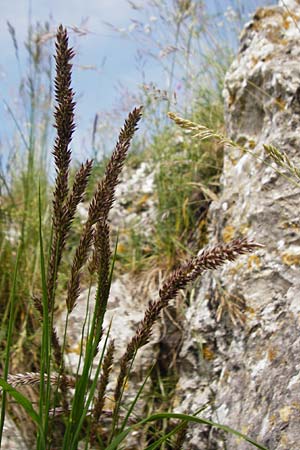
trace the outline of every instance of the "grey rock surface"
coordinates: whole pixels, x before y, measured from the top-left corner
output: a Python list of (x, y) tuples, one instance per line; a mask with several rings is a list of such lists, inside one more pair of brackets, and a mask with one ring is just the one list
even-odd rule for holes
[(3, 432), (3, 436), (1, 444), (1, 449), (4, 450), (27, 450), (28, 448), (18, 428), (15, 423), (10, 417), (8, 414), (6, 414), (4, 427)]
[[(210, 242), (215, 242), (247, 235), (266, 247), (253, 255), (240, 257), (236, 262), (225, 265), (220, 271), (208, 273), (202, 278), (199, 293), (188, 309), (186, 317), (186, 330), (181, 356), (181, 371), (174, 405), (178, 411), (194, 412), (203, 405), (207, 405), (202, 415), (246, 434), (272, 450), (299, 450), (300, 434), (300, 221), (299, 213), (300, 189), (274, 170), (275, 166), (263, 149), (263, 143), (271, 144), (284, 151), (299, 168), (300, 161), (300, 1), (285, 1), (285, 5), (259, 9), (242, 33), (239, 52), (226, 77), (224, 93), (228, 136), (249, 150), (226, 148), (220, 199), (212, 203), (210, 210)], [(186, 448), (190, 450), (236, 449), (249, 450), (254, 447), (239, 438), (200, 426), (190, 426)]]
[[(112, 385), (115, 384), (119, 366), (119, 360), (125, 351), (127, 344), (134, 335), (138, 322), (143, 318), (149, 297), (142, 294), (142, 286), (129, 275), (126, 274), (117, 278), (111, 285), (110, 296), (103, 325), (104, 337), (99, 346), (98, 356), (94, 362), (94, 369), (96, 369), (100, 358), (106, 335), (109, 329), (109, 340), (114, 340), (115, 346), (114, 356), (116, 373), (112, 377)], [(80, 357), (80, 346), (82, 331), (87, 313), (92, 314), (93, 312), (96, 287), (92, 287), (90, 292), (87, 290), (83, 291), (79, 298), (76, 306), (68, 320), (67, 346), (66, 357), (66, 365), (74, 374), (76, 372)], [(154, 348), (159, 336), (158, 330), (154, 330), (152, 343), (145, 346), (142, 351), (138, 353), (131, 374), (133, 379), (142, 381), (151, 363), (155, 357), (155, 352)], [(66, 314), (64, 311), (57, 320), (57, 327), (60, 338), (63, 339), (64, 327)], [(88, 331), (86, 325), (84, 333), (84, 337), (86, 338)], [(144, 297), (144, 302), (140, 300)]]

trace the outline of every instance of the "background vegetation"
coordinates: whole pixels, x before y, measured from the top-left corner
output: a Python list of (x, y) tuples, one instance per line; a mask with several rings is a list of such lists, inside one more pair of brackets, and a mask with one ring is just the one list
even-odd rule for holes
[[(174, 110), (194, 122), (203, 124), (209, 128), (220, 130), (224, 127), (222, 93), (224, 77), (237, 45), (237, 35), (250, 10), (255, 10), (255, 2), (246, 6), (236, 0), (226, 9), (214, 14), (201, 2), (189, 0), (158, 1), (150, 0), (140, 7), (142, 17), (149, 17), (146, 22), (134, 20), (127, 31), (121, 31), (124, 37), (141, 41), (143, 52), (138, 53), (137, 64), (142, 80), (140, 90), (134, 94), (119, 92), (123, 100), (115, 111), (105, 114), (107, 135), (98, 133), (96, 117), (93, 127), (93, 143), (90, 157), (96, 157), (96, 165), (89, 181), (87, 198), (91, 199), (94, 185), (104, 173), (109, 156), (107, 149), (108, 138), (114, 130), (115, 116), (128, 111), (132, 103), (144, 105), (144, 123), (129, 155), (124, 177), (129, 176), (145, 161), (148, 173), (154, 173), (153, 191), (150, 195), (154, 203), (155, 217), (150, 223), (150, 232), (138, 225), (117, 231), (112, 224), (112, 239), (120, 235), (117, 252), (113, 259), (116, 273), (132, 271), (139, 276), (150, 270), (163, 272), (165, 278), (176, 267), (206, 244), (207, 212), (210, 203), (218, 194), (223, 155), (222, 145), (218, 143), (199, 142), (175, 127), (168, 118), (167, 111)], [(36, 308), (37, 300), (45, 295), (44, 274), (40, 264), (43, 255), (47, 261), (53, 245), (53, 229), (49, 225), (51, 220), (53, 184), (49, 176), (51, 156), (49, 151), (53, 146), (52, 116), (54, 100), (53, 75), (53, 30), (50, 23), (29, 26), (26, 48), (27, 60), (26, 76), (21, 80), (19, 91), (24, 107), (25, 119), (8, 104), (6, 106), (15, 128), (10, 144), (10, 151), (6, 152), (1, 164), (0, 247), (0, 338), (0, 352), (1, 370), (5, 374), (10, 353), (10, 373), (40, 372), (42, 360), (47, 368), (46, 349), (40, 346), (41, 332), (44, 339), (51, 338), (51, 333), (40, 326), (41, 318)], [(69, 269), (76, 254), (82, 217), (78, 216), (70, 233), (64, 258), (61, 260), (55, 297), (59, 299), (68, 287)], [(158, 86), (147, 79), (146, 63), (152, 60), (161, 65), (163, 86)], [(143, 209), (147, 209), (149, 198), (137, 195), (134, 202), (127, 207), (128, 212), (136, 214), (137, 220)], [(16, 65), (20, 64), (20, 49), (13, 26), (9, 23), (8, 30), (12, 39), (16, 57)], [(75, 165), (69, 174), (74, 181), (80, 167)], [(39, 408), (51, 407), (44, 387), (44, 404)], [(83, 394), (78, 391), (77, 401), (79, 406), (83, 405)], [(161, 385), (158, 397), (166, 389), (166, 385)], [(91, 350), (97, 344), (95, 340), (90, 342)], [(69, 436), (74, 431), (71, 424), (68, 429)], [(89, 279), (87, 275), (82, 280), (88, 285)], [(58, 300), (55, 308), (62, 308)], [(41, 228), (43, 232), (41, 247)], [(131, 2), (134, 9), (138, 6)]]

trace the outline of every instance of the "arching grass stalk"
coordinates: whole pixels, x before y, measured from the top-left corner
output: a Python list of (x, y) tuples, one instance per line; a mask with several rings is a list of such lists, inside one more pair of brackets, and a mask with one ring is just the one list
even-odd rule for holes
[[(162, 413), (160, 414), (154, 414), (142, 420), (136, 424), (129, 427), (121, 433), (117, 435), (111, 443), (105, 450), (114, 450), (118, 449), (120, 444), (121, 444), (131, 431), (137, 430), (144, 425), (149, 422), (165, 419), (165, 418), (172, 419), (177, 419), (186, 422), (191, 422), (208, 425), (227, 432), (232, 434), (238, 437), (251, 444), (255, 447), (261, 450), (269, 450), (268, 448), (260, 444), (248, 436), (233, 429), (227, 426), (216, 423), (207, 419), (197, 417), (185, 414), (169, 413)], [(148, 449), (152, 447), (151, 446), (146, 448)]]

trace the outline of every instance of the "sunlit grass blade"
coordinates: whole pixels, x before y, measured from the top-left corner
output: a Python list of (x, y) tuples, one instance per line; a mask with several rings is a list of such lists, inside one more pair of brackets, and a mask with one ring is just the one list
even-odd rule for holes
[[(4, 372), (4, 379), (6, 382), (8, 375), (9, 369), (10, 353), (12, 345), (12, 337), (15, 319), (16, 290), (18, 273), (20, 255), (21, 251), (21, 245), (19, 245), (16, 258), (11, 294), (9, 299), (10, 303), (9, 326), (8, 324), (7, 336), (5, 357)], [(5, 419), (6, 397), (6, 391), (4, 390), (2, 397), (1, 411), (0, 428), (0, 448), (1, 444), (4, 424)]]

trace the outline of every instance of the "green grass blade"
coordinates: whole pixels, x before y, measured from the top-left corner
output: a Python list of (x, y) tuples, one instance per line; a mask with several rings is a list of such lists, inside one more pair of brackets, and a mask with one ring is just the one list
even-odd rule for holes
[(248, 442), (258, 449), (263, 450), (269, 450), (268, 448), (256, 442), (256, 441), (249, 437), (225, 425), (219, 424), (214, 422), (207, 419), (200, 418), (184, 414), (174, 413), (162, 413), (158, 414), (154, 414), (145, 419), (130, 427), (129, 427), (117, 436), (105, 450), (113, 450), (117, 449), (119, 444), (123, 441), (130, 432), (140, 426), (152, 421), (161, 420), (166, 418), (170, 418), (182, 420), (188, 422), (193, 422), (195, 423), (209, 425), (227, 432), (232, 434)]
[(72, 442), (69, 450), (77, 450), (78, 438), (85, 418), (94, 396), (97, 386), (100, 371), (102, 366), (102, 362), (104, 357), (107, 346), (108, 340), (110, 334), (111, 326), (111, 322), (110, 324), (101, 354), (100, 360), (98, 364), (97, 368), (92, 384), (90, 388), (88, 397), (83, 410), (79, 411), (81, 414), (78, 421), (76, 423), (75, 433), (74, 433)]
[(117, 435), (113, 440), (106, 448), (105, 450), (115, 450), (118, 448), (119, 444), (123, 442), (123, 441), (127, 436), (134, 428), (133, 427), (129, 427), (122, 432)]
[[(162, 437), (152, 444), (143, 450), (154, 450), (160, 446), (163, 443), (178, 432), (184, 427), (185, 427), (188, 422), (186, 421), (182, 421), (168, 433), (163, 435)], [(200, 413), (207, 408), (208, 404), (207, 403), (197, 410), (193, 416), (195, 417)]]
[[(9, 369), (10, 351), (12, 344), (12, 335), (14, 326), (15, 316), (16, 287), (20, 255), (21, 251), (21, 245), (19, 245), (17, 253), (14, 273), (13, 278), (13, 282), (12, 289), (10, 297), (10, 306), (9, 323), (7, 333), (6, 352), (5, 356), (4, 373), (4, 379), (6, 382), (8, 375)], [(2, 398), (1, 412), (0, 425), (0, 448), (1, 444), (4, 424), (5, 418), (6, 396), (6, 391), (4, 390)]]
[[(43, 241), (42, 228), (42, 211), (40, 185), (39, 184), (39, 233), (40, 255), (40, 263), (42, 287), (42, 304), (43, 308), (42, 327), (41, 359), (40, 374), (39, 408), (40, 417), (42, 418), (44, 413), (44, 421), (43, 436), (47, 436), (50, 404), (50, 390), (51, 386), (50, 381), (51, 339), (51, 329), (49, 325), (48, 302), (47, 289), (46, 272)], [(41, 443), (42, 435), (39, 433), (37, 441), (37, 447), (39, 450)], [(44, 380), (45, 372), (47, 375), (47, 379), (46, 392), (45, 389), (45, 384)]]
[(155, 362), (149, 370), (143, 382), (129, 408), (125, 418), (124, 419), (122, 425), (120, 429), (120, 432), (122, 432), (126, 426), (134, 408), (140, 396), (141, 395), (146, 383), (149, 378), (154, 367), (156, 363)]
[(163, 436), (155, 442), (145, 448), (144, 450), (154, 450), (161, 446), (160, 445), (166, 441), (180, 430), (187, 422), (185, 421), (183, 421), (172, 430), (168, 433)]
[(13, 397), (20, 406), (22, 406), (34, 422), (37, 424), (41, 434), (43, 438), (41, 442), (42, 446), (41, 448), (44, 450), (45, 448), (44, 441), (45, 443), (45, 437), (43, 431), (43, 425), (40, 417), (36, 412), (33, 407), (31, 403), (24, 395), (20, 393), (4, 380), (5, 379), (0, 378), (0, 385), (5, 393), (7, 393)]
[(164, 413), (160, 414), (155, 414), (151, 416), (140, 422), (140, 424), (146, 423), (150, 421), (160, 420), (165, 418), (169, 418), (178, 419), (190, 422), (194, 422), (196, 423), (209, 425), (219, 429), (223, 430), (236, 436), (250, 443), (260, 450), (268, 450), (268, 449), (251, 438), (225, 425), (219, 424), (214, 422), (207, 419), (200, 418), (184, 414), (172, 413)]

